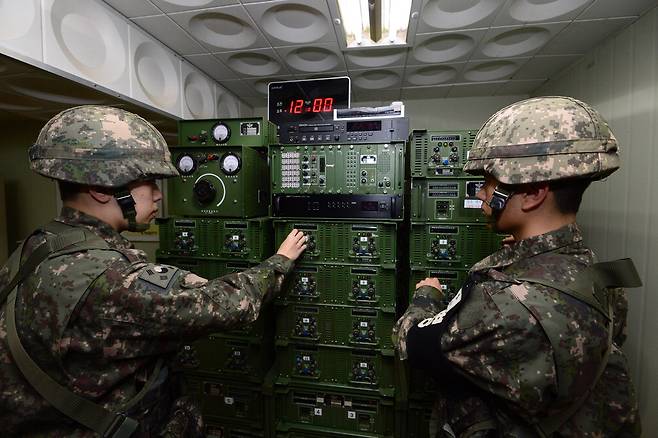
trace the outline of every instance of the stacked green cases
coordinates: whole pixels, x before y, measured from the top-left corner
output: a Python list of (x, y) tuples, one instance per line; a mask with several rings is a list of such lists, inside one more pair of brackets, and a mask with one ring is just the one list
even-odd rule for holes
[[(173, 161), (182, 176), (167, 180), (168, 217), (159, 219), (160, 246), (157, 255), (158, 262), (177, 266), (209, 279), (245, 270), (272, 255), (274, 251), (272, 221), (268, 218), (270, 201), (269, 186), (268, 145), (276, 140), (276, 127), (262, 118), (180, 121), (178, 144), (170, 148)], [(264, 379), (274, 360), (274, 316), (272, 306), (265, 306), (256, 322), (247, 327), (214, 334), (185, 347), (179, 357), (187, 394), (197, 399), (202, 409), (207, 435), (211, 437), (264, 437), (272, 435), (269, 429), (271, 421), (263, 388)]]
[(359, 195), (394, 196), (402, 202), (404, 193), (405, 142), (384, 144), (364, 141), (352, 144), (296, 145), (278, 145), (270, 148), (272, 197), (305, 195), (310, 205), (324, 202), (322, 196), (341, 195), (345, 197), (327, 204), (332, 209), (345, 209), (331, 218), (313, 214), (313, 208), (293, 214), (278, 214), (274, 221), (275, 241), (280, 241), (293, 229), (302, 230), (308, 237), (308, 247), (298, 262), (293, 275), (284, 293), (276, 301), (276, 360), (270, 378), (275, 436), (283, 438), (308, 437), (391, 437), (396, 434), (395, 403), (398, 393), (396, 360), (391, 339), (391, 331), (396, 319), (397, 290), (405, 289), (398, 274), (401, 258), (399, 238), (404, 216), (393, 219), (368, 219), (353, 205)]
[[(410, 299), (417, 283), (427, 277), (437, 277), (442, 285), (445, 305), (453, 298), (467, 278), (469, 268), (476, 262), (500, 248), (502, 236), (496, 234), (488, 228), (481, 210), (481, 201), (476, 196), (484, 182), (483, 178), (469, 175), (462, 170), (478, 130), (446, 131), (413, 130), (410, 136), (411, 212), (409, 243), (410, 274), (409, 279)], [(436, 389), (431, 376), (427, 376), (417, 371), (407, 371), (406, 378), (408, 385), (408, 404), (405, 412), (406, 436), (416, 438), (429, 437), (429, 421)]]

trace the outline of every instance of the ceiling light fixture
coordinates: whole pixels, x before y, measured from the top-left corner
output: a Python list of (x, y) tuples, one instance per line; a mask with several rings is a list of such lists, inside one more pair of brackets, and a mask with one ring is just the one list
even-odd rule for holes
[(346, 48), (374, 46), (403, 45), (407, 43), (407, 30), (409, 25), (412, 0), (338, 0), (338, 4), (346, 40)]

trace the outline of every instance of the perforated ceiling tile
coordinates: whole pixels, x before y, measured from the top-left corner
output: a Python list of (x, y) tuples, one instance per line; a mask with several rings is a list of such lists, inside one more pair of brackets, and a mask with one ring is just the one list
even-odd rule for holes
[(277, 52), (290, 68), (293, 73), (299, 72), (304, 73), (319, 73), (327, 71), (344, 70), (346, 67), (343, 60), (343, 56), (337, 46), (334, 45), (330, 46), (316, 46), (288, 47), (276, 48)]
[(497, 17), (494, 23), (495, 26), (499, 26), (526, 23), (533, 23), (557, 21), (568, 21), (577, 17), (593, 0), (510, 0), (506, 6)]
[(473, 62), (468, 64), (462, 76), (468, 81), (479, 82), (493, 81), (501, 79), (508, 79), (519, 69), (519, 64), (513, 61), (501, 60), (499, 61), (493, 61), (475, 64)]
[(215, 86), (213, 82), (205, 76), (197, 72), (185, 63), (181, 64), (182, 76), (183, 118), (187, 119), (194, 118), (210, 118), (214, 117), (215, 111)]
[(458, 71), (455, 66), (443, 65), (436, 65), (438, 66), (416, 67), (411, 67), (406, 70), (404, 85), (411, 86), (423, 86), (444, 84), (453, 80), (457, 77)]
[(425, 0), (421, 14), (417, 32), (419, 33), (434, 32), (442, 30), (461, 29), (470, 29), (482, 27), (487, 27), (494, 19), (497, 11), (505, 2), (505, 0)]
[(288, 72), (284, 69), (279, 61), (277, 56), (273, 49), (264, 49), (260, 50), (225, 53), (218, 54), (217, 56), (224, 61), (226, 65), (242, 77), (267, 76), (280, 74), (282, 73), (287, 74)]
[(357, 106), (378, 106), (387, 105), (394, 101), (400, 101), (401, 89), (399, 88), (388, 90), (366, 90), (358, 89), (353, 92), (352, 99), (352, 107)]
[(190, 55), (185, 57), (186, 60), (200, 69), (214, 79), (218, 81), (237, 79), (237, 75), (227, 67), (216, 57), (210, 54), (203, 54), (199, 55)]
[(132, 74), (133, 80), (132, 95), (139, 100), (149, 102), (166, 111), (180, 116), (181, 110), (179, 102), (181, 89), (180, 80), (180, 61), (168, 50), (162, 45), (151, 40), (141, 32), (135, 29), (131, 29), (131, 52), (133, 69)]
[(44, 62), (61, 69), (124, 94), (129, 94), (130, 85), (128, 55), (128, 24), (105, 5), (101, 3), (81, 2), (74, 0), (45, 0), (44, 5)]
[(352, 81), (352, 87), (364, 90), (383, 90), (394, 87), (399, 87), (402, 79), (402, 71), (401, 67), (396, 69), (380, 69), (356, 71), (350, 71), (350, 76)]
[(379, 48), (377, 49), (369, 49), (345, 50), (344, 55), (348, 68), (374, 68), (400, 66), (405, 65), (408, 48)]
[(449, 85), (429, 86), (413, 87), (406, 87), (402, 88), (400, 96), (402, 100), (413, 99), (429, 99), (442, 98), (446, 98), (452, 86), (451, 84)]
[(200, 42), (214, 52), (268, 47), (268, 44), (242, 6), (232, 6), (171, 14), (171, 18)]
[(226, 91), (223, 87), (216, 85), (216, 118), (234, 118), (239, 116), (239, 104), (237, 98), (230, 93)]
[(162, 12), (149, 1), (121, 0), (103, 0), (108, 4), (125, 16), (130, 18), (142, 16), (156, 15)]
[(487, 31), (485, 30), (474, 31), (455, 33), (430, 34), (417, 36), (415, 46), (407, 60), (407, 65), (412, 65), (420, 63), (442, 63), (467, 59)]
[(145, 17), (133, 19), (133, 22), (173, 50), (177, 53), (184, 56), (186, 55), (206, 53), (206, 49), (187, 33), (177, 24), (167, 16), (161, 15), (159, 16)]
[(558, 34), (560, 30), (567, 26), (567, 22), (556, 23), (543, 25), (535, 25), (519, 27), (495, 28), (490, 29), (480, 46), (474, 53), (473, 58), (480, 58), (484, 57), (497, 58), (506, 58), (520, 56), (526, 56), (536, 52), (540, 49), (553, 37)]
[(229, 5), (239, 4), (239, 0), (149, 0), (165, 13), (169, 13), (192, 10), (205, 9)]
[(0, 47), (5, 47), (16, 52), (38, 60), (42, 60), (41, 10), (40, 0), (25, 0), (20, 2), (0, 2)]
[(596, 0), (593, 5), (578, 16), (578, 19), (587, 19), (604, 18), (625, 16), (640, 15), (652, 8), (656, 6), (656, 0), (626, 0), (622, 1), (618, 0)]
[(497, 91), (501, 88), (505, 81), (496, 81), (492, 82), (489, 82), (477, 84), (455, 84), (450, 90), (447, 97), (465, 97), (488, 96), (496, 95)]
[(242, 81), (246, 83), (250, 86), (260, 95), (266, 97), (268, 94), (268, 84), (271, 82), (278, 82), (294, 80), (296, 79), (292, 76), (280, 76), (276, 77), (263, 79), (246, 79)]
[(255, 21), (259, 23), (261, 28), (267, 35), (269, 41), (275, 46), (285, 46), (295, 44), (303, 44), (329, 41), (337, 43), (336, 38), (331, 21), (331, 17), (325, 1), (321, 0), (290, 1), (291, 0), (269, 2), (244, 4), (244, 6)]

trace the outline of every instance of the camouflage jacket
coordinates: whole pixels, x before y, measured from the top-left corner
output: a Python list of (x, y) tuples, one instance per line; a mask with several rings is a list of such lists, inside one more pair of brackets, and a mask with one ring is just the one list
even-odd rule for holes
[[(203, 335), (255, 321), (264, 298), (277, 294), (286, 274), (292, 270), (293, 262), (282, 255), (275, 255), (254, 268), (209, 281), (187, 271), (150, 264), (142, 251), (134, 249), (130, 243), (108, 225), (95, 218), (65, 207), (57, 221), (91, 230), (108, 243), (109, 250), (92, 250), (65, 254), (45, 260), (19, 287), (16, 309), (17, 328), (23, 345), (35, 362), (53, 378), (79, 395), (113, 409), (132, 398), (149, 376), (158, 357), (169, 359), (184, 345)], [(4, 436), (47, 436), (51, 437), (96, 436), (93, 432), (80, 427), (50, 406), (24, 379), (13, 363), (7, 344), (4, 305), (0, 318), (0, 418)], [(28, 239), (23, 250), (23, 261), (44, 239), (43, 233), (37, 233)], [(0, 285), (8, 284), (8, 265), (0, 269)], [(83, 299), (70, 300), (77, 288), (84, 288)], [(154, 279), (153, 273), (167, 273)]]
[[(505, 247), (473, 266), (467, 283), (446, 308), (441, 304), (439, 291), (427, 286), (417, 289), (408, 309), (394, 329), (401, 355), (408, 357), (434, 355), (440, 359), (432, 361), (438, 382), (457, 379), (463, 383), (458, 392), (463, 396), (470, 389), (482, 399), (501, 436), (525, 436), (539, 419), (558, 415), (588, 391), (595, 377), (608, 342), (607, 323), (604, 316), (586, 304), (558, 290), (535, 283), (516, 281), (517, 277), (540, 278), (566, 285), (580, 271), (595, 262), (595, 255), (584, 245), (577, 225), (572, 224), (555, 231), (523, 240)], [(605, 370), (589, 396), (572, 417), (558, 429), (554, 436), (574, 437), (639, 436), (638, 406), (625, 357), (620, 349), (625, 339), (626, 299), (623, 289), (610, 289), (615, 317), (614, 342)], [(554, 351), (545, 327), (557, 333), (561, 351)], [(447, 405), (461, 402), (448, 398)], [(565, 362), (557, 363), (557, 357), (567, 358)]]

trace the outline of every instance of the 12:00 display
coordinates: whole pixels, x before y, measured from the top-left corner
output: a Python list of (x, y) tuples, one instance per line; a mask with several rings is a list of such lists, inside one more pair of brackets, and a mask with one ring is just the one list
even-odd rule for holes
[(330, 112), (333, 110), (333, 106), (334, 98), (330, 97), (325, 98), (316, 98), (311, 101), (305, 101), (302, 99), (291, 100), (288, 110), (288, 113), (293, 114), (299, 114), (311, 112), (314, 113), (326, 112)]

